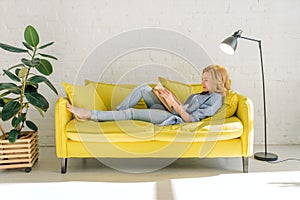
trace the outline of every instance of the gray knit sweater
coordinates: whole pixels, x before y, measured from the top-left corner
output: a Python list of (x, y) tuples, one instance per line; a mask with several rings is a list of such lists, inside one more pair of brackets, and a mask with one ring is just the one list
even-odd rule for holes
[[(221, 107), (223, 103), (223, 98), (221, 94), (216, 93), (212, 93), (206, 92), (208, 93), (195, 94), (191, 95), (186, 101), (183, 105), (183, 107), (185, 110), (190, 116), (191, 121), (194, 122), (200, 121), (205, 118), (209, 117), (215, 114)], [(170, 117), (161, 123), (162, 126), (175, 124), (182, 123), (184, 122), (182, 118), (176, 113), (174, 113), (174, 115)]]

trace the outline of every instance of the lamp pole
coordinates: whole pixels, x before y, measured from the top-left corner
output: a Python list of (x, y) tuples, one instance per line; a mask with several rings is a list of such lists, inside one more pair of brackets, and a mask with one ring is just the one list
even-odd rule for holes
[[(261, 67), (262, 80), (263, 98), (263, 102), (264, 120), (264, 148), (265, 148), (264, 152), (258, 152), (254, 154), (254, 158), (258, 160), (265, 161), (274, 161), (278, 159), (278, 157), (277, 155), (272, 153), (268, 153), (267, 146), (267, 120), (266, 107), (265, 82), (264, 70), (263, 63), (262, 49), (261, 40), (255, 40), (258, 42), (259, 46), (260, 55)], [(247, 38), (242, 37), (245, 39)]]
[(247, 40), (253, 41), (258, 43), (259, 47), (260, 57), (261, 73), (262, 77), (262, 84), (263, 106), (264, 126), (264, 152), (258, 152), (254, 154), (254, 158), (258, 160), (265, 161), (274, 161), (278, 159), (277, 155), (272, 153), (268, 153), (267, 146), (267, 120), (266, 107), (265, 82), (264, 69), (263, 60), (261, 40), (253, 39), (254, 38), (245, 37), (241, 36), (243, 30), (239, 30), (234, 33), (234, 34), (223, 41), (222, 43), (229, 46), (232, 50), (231, 51), (232, 55), (235, 50), (236, 50), (237, 44), (237, 39), (240, 38)]
[[(267, 124), (266, 103), (265, 86), (265, 81), (264, 70), (263, 63), (262, 52), (261, 41), (259, 40), (258, 42), (259, 46), (260, 56), (261, 66), (262, 80), (263, 96), (263, 102), (264, 118), (264, 135), (265, 149), (265, 153), (266, 155), (268, 151), (267, 150)], [(259, 158), (257, 158), (257, 154), (259, 153), (257, 153), (254, 155), (256, 159), (258, 159), (262, 156), (259, 156)], [(277, 159), (278, 158), (274, 159), (277, 160)]]

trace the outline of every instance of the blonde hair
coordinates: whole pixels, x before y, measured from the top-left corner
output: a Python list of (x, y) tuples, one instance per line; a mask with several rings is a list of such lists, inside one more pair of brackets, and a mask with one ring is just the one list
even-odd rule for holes
[(211, 84), (210, 92), (223, 94), (221, 95), (226, 96), (231, 89), (231, 86), (228, 73), (225, 67), (224, 67), (220, 65), (210, 65), (203, 69), (203, 73), (206, 72), (210, 74), (211, 78), (212, 86)]

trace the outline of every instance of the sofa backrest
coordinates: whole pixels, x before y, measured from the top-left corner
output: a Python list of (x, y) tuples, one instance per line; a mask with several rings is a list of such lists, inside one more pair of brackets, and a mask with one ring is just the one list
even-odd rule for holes
[[(96, 82), (88, 80), (84, 80), (86, 85), (91, 84), (95, 87), (98, 94), (101, 98), (105, 106), (106, 106), (107, 110), (111, 110), (115, 109), (117, 105), (119, 105), (126, 96), (130, 94), (130, 92), (138, 85), (134, 84), (113, 84), (100, 82)], [(146, 108), (146, 104), (142, 101), (135, 107), (138, 108)]]
[[(130, 92), (138, 85), (136, 84), (116, 84), (110, 83), (96, 82), (88, 80), (85, 80), (85, 85), (93, 84), (98, 94), (101, 98), (107, 109), (108, 110), (115, 109), (115, 108), (126, 96), (130, 94)], [(184, 102), (188, 97), (189, 95), (202, 92), (203, 90), (202, 84), (188, 84), (163, 78), (164, 77), (158, 77), (159, 81), (164, 87), (168, 89), (178, 98), (180, 102)], [(135, 107), (138, 108), (147, 108), (143, 100)], [(154, 84), (149, 84), (149, 86), (153, 87), (157, 84), (152, 83)]]

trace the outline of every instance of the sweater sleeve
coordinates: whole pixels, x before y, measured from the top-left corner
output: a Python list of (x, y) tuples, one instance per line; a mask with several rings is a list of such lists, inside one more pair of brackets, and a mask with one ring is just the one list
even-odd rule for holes
[(190, 115), (190, 118), (192, 122), (195, 122), (200, 121), (205, 118), (209, 117), (215, 114), (221, 107), (223, 103), (222, 95), (215, 93), (213, 93), (205, 99), (203, 101), (202, 99), (197, 102), (193, 103), (196, 104), (193, 106), (197, 106), (199, 107), (195, 109), (191, 109), (193, 110)]

